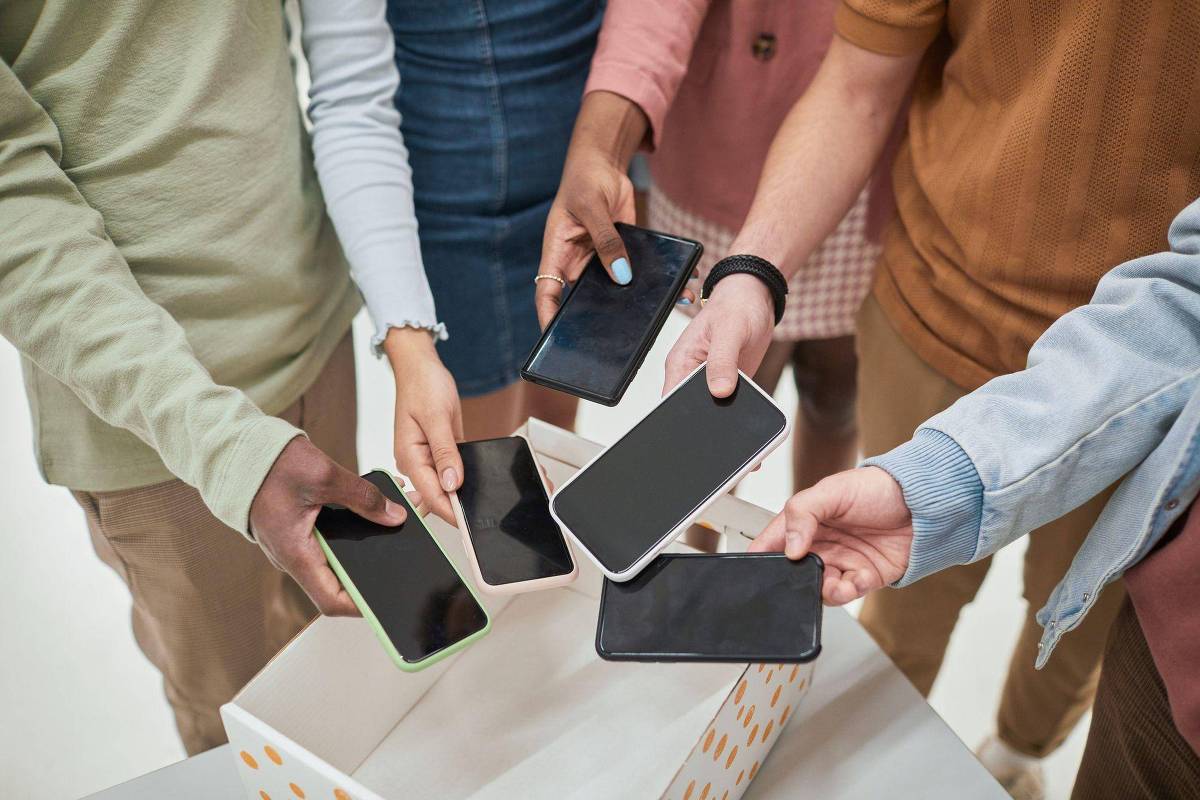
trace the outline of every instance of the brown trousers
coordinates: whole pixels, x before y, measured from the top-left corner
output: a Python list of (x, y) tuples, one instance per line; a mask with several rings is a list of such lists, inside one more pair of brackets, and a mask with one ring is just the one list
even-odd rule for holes
[[(1124, 596), (1123, 588), (1117, 583), (1106, 588), (1081, 626), (1064, 636), (1047, 665), (1040, 671), (1034, 669), (1042, 629), (1034, 617), (1063, 575), (1108, 498), (1110, 489), (1067, 515), (1031, 533), (1024, 561), (1024, 597), (1028, 604), (1026, 617), (1011, 661), (998, 712), (998, 734), (1002, 740), (1020, 752), (1041, 758), (1059, 746), (1091, 704), (1107, 632)], [(860, 433), (865, 456), (879, 455), (908, 440), (919, 425), (967, 393), (931, 368), (902, 341), (873, 297), (867, 297), (858, 319)], [(930, 692), (962, 608), (973, 599), (989, 569), (991, 558), (947, 569), (902, 589), (877, 592), (867, 597), (859, 621), (924, 696)]]
[[(292, 579), (272, 566), (258, 547), (213, 517), (195, 489), (176, 479), (159, 484), (114, 492), (71, 492), (84, 510), (95, 551), (128, 585), (132, 598), (132, 623), (136, 640), (147, 658), (160, 670), (185, 750), (191, 756), (227, 741), (218, 711), (267, 661), (315, 615), (315, 609)], [(313, 442), (342, 465), (356, 471), (355, 372), (352, 341), (349, 333), (335, 350), (318, 378), (299, 400), (278, 416), (306, 431)]]
[(1112, 626), (1105, 653), (1088, 739), (1072, 796), (1074, 800), (1116, 800), (1200, 798), (1200, 758), (1175, 727), (1164, 684), (1156, 668), (1132, 604), (1126, 600)]

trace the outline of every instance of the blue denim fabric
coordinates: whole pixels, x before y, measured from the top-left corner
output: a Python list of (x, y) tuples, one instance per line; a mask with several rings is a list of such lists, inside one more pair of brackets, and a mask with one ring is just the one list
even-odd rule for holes
[(387, 15), (395, 36), (395, 56), (401, 82), (395, 99), (411, 164), (423, 259), (439, 315), (450, 335), (437, 347), (463, 395), (472, 396), (498, 390), (518, 379), (518, 370), (539, 336), (533, 289), (547, 212), (557, 189), (571, 131), (579, 106), (603, 11), (599, 0), (389, 0)]
[(1134, 260), (1114, 269), (1100, 282), (1091, 303), (1064, 315), (1034, 344), (1026, 370), (995, 379), (920, 426), (912, 441), (866, 463), (881, 467), (897, 478), (913, 516), (914, 536), (908, 571), (897, 585), (905, 585), (945, 567), (977, 560), (1086, 502), (1112, 483), (1124, 478), (1037, 619), (1045, 627), (1037, 664), (1042, 666), (1063, 634), (1079, 625), (1104, 586), (1144, 557), (1200, 493), (1200, 200), (1183, 209), (1169, 231), (1171, 251)]

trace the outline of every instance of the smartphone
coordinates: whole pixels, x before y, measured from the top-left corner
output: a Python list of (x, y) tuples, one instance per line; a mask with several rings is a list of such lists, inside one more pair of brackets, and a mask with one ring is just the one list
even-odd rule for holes
[(823, 563), (815, 554), (793, 562), (782, 554), (668, 554), (660, 555), (634, 579), (625, 583), (606, 581), (602, 593), (596, 641), (597, 653), (606, 660), (801, 663), (816, 659), (821, 649)]
[(697, 242), (617, 222), (616, 226), (629, 255), (633, 276), (629, 285), (616, 285), (595, 255), (568, 294), (519, 373), (525, 380), (608, 406), (617, 405), (637, 372), (699, 260), (703, 247)]
[(388, 472), (376, 469), (363, 476), (392, 501), (403, 506), (409, 514), (403, 524), (392, 527), (375, 524), (342, 507), (326, 506), (320, 510), (315, 526), (317, 537), (329, 564), (397, 667), (405, 671), (418, 671), (462, 649), (488, 632), (491, 623), (486, 611)]
[(478, 587), (487, 592), (503, 594), (530, 591), (566, 585), (577, 577), (578, 568), (564, 535), (549, 512), (546, 486), (528, 441), (522, 435), (502, 438), (465, 442), (458, 446), (464, 469), (461, 488), (451, 495), (451, 502)]
[(630, 580), (711, 504), (772, 451), (789, 433), (788, 417), (772, 398), (741, 373), (733, 395), (719, 400), (709, 393), (704, 365), (700, 366), (622, 437), (598, 455), (556, 491), (551, 501), (551, 513), (562, 528), (612, 581)]

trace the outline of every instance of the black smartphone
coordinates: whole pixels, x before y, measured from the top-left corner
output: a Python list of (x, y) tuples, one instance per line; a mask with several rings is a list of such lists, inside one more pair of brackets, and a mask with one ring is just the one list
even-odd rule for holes
[(546, 488), (528, 441), (522, 436), (463, 442), (458, 446), (464, 469), (462, 486), (451, 499), (478, 582), (485, 591), (517, 592), (563, 585), (577, 577), (577, 567), (566, 539), (549, 512)]
[(633, 273), (632, 281), (623, 287), (610, 280), (597, 256), (588, 264), (522, 367), (521, 375), (525, 380), (608, 406), (617, 406), (643, 361), (700, 258), (703, 247), (697, 242), (618, 222), (616, 227), (625, 245)]
[(793, 562), (782, 554), (666, 554), (658, 556), (637, 578), (624, 583), (604, 582), (595, 646), (599, 655), (607, 660), (802, 663), (816, 659), (821, 649), (823, 563), (815, 554)]
[(416, 671), (461, 649), (487, 632), (491, 624), (486, 611), (389, 474), (379, 469), (362, 476), (391, 500), (409, 511), (405, 523), (392, 527), (375, 524), (342, 507), (324, 506), (319, 513), (314, 528), (331, 567), (398, 667), (407, 671)]
[(787, 436), (788, 417), (769, 396), (742, 374), (731, 397), (716, 400), (709, 392), (703, 365), (684, 381), (623, 436), (561, 486), (551, 500), (551, 512), (563, 528), (612, 580), (629, 580), (691, 523), (706, 507), (728, 489)]

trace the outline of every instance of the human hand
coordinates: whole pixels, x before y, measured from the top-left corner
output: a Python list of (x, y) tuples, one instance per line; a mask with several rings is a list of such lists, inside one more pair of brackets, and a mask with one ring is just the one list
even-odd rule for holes
[[(291, 575), (323, 614), (330, 616), (356, 616), (359, 612), (331, 569), (313, 531), (318, 514), (324, 504), (339, 504), (365, 518), (382, 525), (393, 526), (401, 524), (408, 516), (405, 509), (387, 499), (375, 486), (340, 466), (303, 436), (297, 436), (285, 446), (258, 490), (250, 508), (250, 528), (261, 548), (275, 566)], [(411, 501), (417, 506), (421, 501), (415, 495)]]
[(828, 605), (841, 605), (899, 580), (907, 569), (913, 534), (912, 519), (899, 485), (886, 471), (877, 467), (865, 467), (838, 473), (795, 495), (748, 548), (754, 552), (784, 551), (790, 559), (798, 560), (813, 551), (826, 563), (822, 596)]
[(398, 468), (408, 477), (434, 513), (453, 526), (456, 522), (449, 497), (462, 483), (463, 467), (456, 443), (463, 435), (461, 406), (454, 379), (438, 357), (432, 336), (425, 330), (409, 328), (391, 328), (382, 346), (392, 366), (396, 382), (394, 454)]
[(753, 373), (759, 365), (770, 343), (775, 319), (773, 299), (766, 285), (755, 276), (744, 274), (733, 274), (718, 282), (701, 311), (694, 317), (668, 354), (663, 394), (667, 393), (702, 363), (707, 361), (706, 373), (709, 390), (714, 397), (728, 397), (736, 389), (739, 368), (748, 373)]

